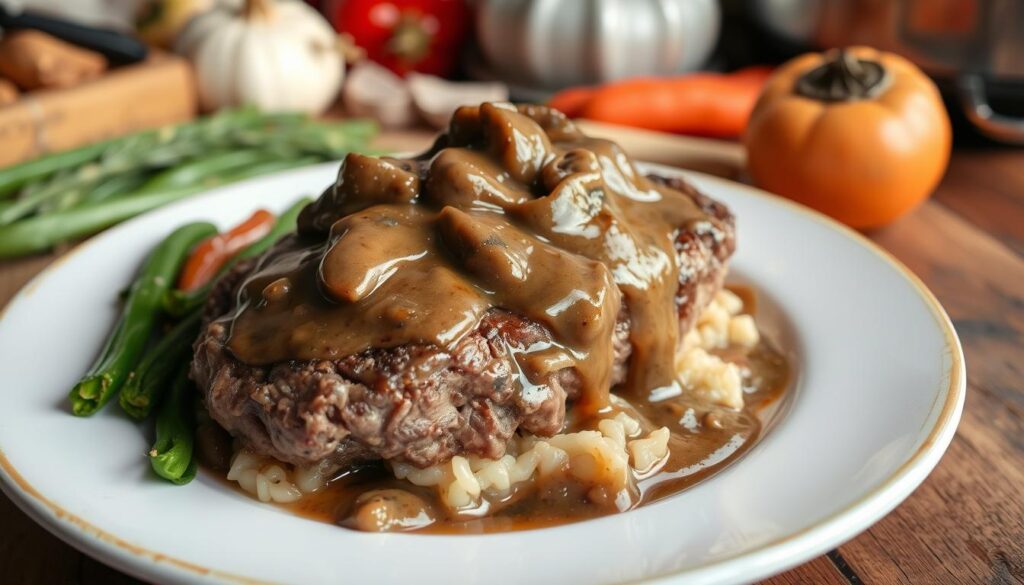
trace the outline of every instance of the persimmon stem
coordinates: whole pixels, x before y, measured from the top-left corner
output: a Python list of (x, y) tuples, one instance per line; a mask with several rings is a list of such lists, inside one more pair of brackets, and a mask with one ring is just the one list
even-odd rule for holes
[(871, 98), (877, 95), (888, 85), (890, 74), (882, 64), (876, 61), (858, 58), (845, 49), (839, 49), (831, 54), (823, 64), (807, 72), (796, 81), (796, 93), (805, 97), (825, 101), (846, 101)]

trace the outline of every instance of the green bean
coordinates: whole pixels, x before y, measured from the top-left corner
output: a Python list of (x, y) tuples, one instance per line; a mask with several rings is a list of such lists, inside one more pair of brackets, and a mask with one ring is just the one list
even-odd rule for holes
[(77, 167), (99, 157), (111, 144), (107, 141), (68, 151), (43, 156), (27, 162), (10, 166), (0, 170), (0, 199), (9, 196), (25, 185), (51, 175), (59, 171)]
[(74, 150), (46, 155), (30, 161), (0, 169), (0, 199), (12, 194), (25, 185), (50, 176), (60, 171), (67, 171), (97, 160), (101, 157), (136, 150), (140, 136), (157, 143), (188, 137), (195, 139), (197, 134), (231, 131), (269, 125), (293, 125), (301, 123), (305, 118), (297, 113), (262, 114), (253, 108), (244, 108), (237, 110), (225, 110), (214, 116), (177, 126), (144, 131), (94, 143)]
[(223, 177), (211, 178), (208, 185), (190, 187), (149, 193), (129, 194), (117, 199), (79, 206), (68, 210), (38, 216), (0, 227), (0, 259), (9, 258), (45, 251), (60, 243), (93, 234), (105, 228), (150, 210), (187, 197), (221, 184), (316, 162), (313, 156), (283, 161), (272, 161), (240, 170)]
[(147, 174), (144, 172), (131, 172), (116, 176), (98, 184), (94, 188), (83, 195), (81, 202), (85, 204), (101, 202), (126, 193), (131, 193), (138, 190), (147, 180)]
[(198, 334), (201, 312), (195, 311), (175, 326), (154, 346), (145, 353), (138, 365), (130, 374), (119, 394), (119, 403), (122, 409), (133, 418), (142, 419), (146, 418), (155, 404), (159, 402), (160, 396), (172, 382), (175, 373), (183, 363), (187, 363), (191, 352), (191, 345)]
[(235, 137), (239, 144), (269, 150), (279, 150), (285, 153), (293, 153), (298, 152), (315, 155), (325, 160), (332, 160), (340, 158), (354, 149), (364, 150), (367, 142), (377, 131), (377, 124), (371, 120), (353, 119), (333, 123), (311, 122), (286, 128), (270, 133), (250, 130), (240, 131)]
[(95, 202), (105, 200), (122, 193), (129, 192), (137, 188), (145, 179), (146, 174), (144, 171), (134, 170), (91, 183), (84, 183), (79, 186), (68, 190), (59, 196), (40, 203), (37, 210), (38, 215), (69, 209), (85, 202)]
[(234, 171), (260, 163), (271, 161), (274, 157), (266, 152), (257, 150), (246, 149), (216, 153), (166, 170), (149, 180), (139, 189), (143, 192), (149, 192), (183, 187), (198, 184), (212, 177), (218, 176), (224, 173)]
[(44, 214), (72, 207), (84, 197), (85, 189), (75, 189), (64, 192), (58, 197), (41, 203), (37, 210), (37, 214)]
[(193, 455), (194, 449), (196, 421), (194, 405), (194, 389), (188, 378), (187, 364), (179, 367), (169, 393), (162, 402), (158, 411), (156, 421), (156, 439), (149, 453), (151, 467), (157, 475), (179, 485), (187, 484), (195, 477), (197, 469), (196, 461)]
[(226, 181), (231, 182), (241, 180), (257, 176), (309, 165), (322, 161), (314, 156), (304, 156), (302, 157), (287, 159), (275, 159), (231, 172), (225, 175)]
[(210, 294), (216, 279), (215, 279), (199, 287), (188, 291), (184, 291), (176, 289), (169, 290), (164, 296), (162, 303), (162, 307), (165, 312), (173, 317), (177, 317), (197, 310), (201, 308)]
[(5, 226), (0, 226), (0, 259), (9, 258), (46, 251), (58, 244), (93, 234), (105, 228), (160, 206), (192, 195), (205, 189), (202, 187), (187, 188), (110, 200), (34, 217)]
[(200, 241), (216, 233), (216, 229), (211, 223), (191, 223), (177, 229), (157, 246), (146, 259), (122, 309), (121, 315), (100, 356), (89, 370), (70, 392), (72, 411), (76, 416), (89, 416), (101, 409), (124, 383), (132, 369), (136, 367), (147, 343), (160, 310), (161, 299), (178, 273), (192, 247)]
[(249, 245), (225, 263), (218, 271), (217, 275), (209, 282), (195, 289), (188, 291), (172, 289), (165, 294), (163, 302), (164, 311), (173, 316), (182, 316), (198, 309), (203, 305), (210, 292), (218, 279), (241, 261), (262, 254), (282, 237), (287, 234), (295, 231), (298, 216), (302, 209), (312, 201), (309, 197), (302, 197), (279, 215), (270, 231), (263, 237)]
[(147, 174), (144, 170), (137, 169), (92, 182), (85, 182), (75, 187), (70, 188), (56, 198), (50, 198), (40, 203), (37, 209), (37, 213), (44, 214), (67, 209), (77, 206), (84, 202), (98, 202), (123, 193), (130, 192), (138, 188), (146, 179)]
[(45, 183), (31, 193), (23, 193), (7, 208), (0, 212), (0, 225), (9, 224), (39, 211), (41, 206), (51, 199), (60, 198), (73, 191), (87, 191), (108, 177), (139, 169), (158, 169), (180, 164), (184, 161), (202, 157), (212, 150), (227, 148), (237, 143), (236, 134), (253, 131), (266, 135), (269, 127), (283, 130), (301, 125), (306, 117), (296, 113), (278, 113), (262, 114), (250, 108), (234, 111), (227, 111), (186, 124), (142, 132), (105, 142), (99, 152), (80, 164), (59, 168), (65, 171), (48, 178)]

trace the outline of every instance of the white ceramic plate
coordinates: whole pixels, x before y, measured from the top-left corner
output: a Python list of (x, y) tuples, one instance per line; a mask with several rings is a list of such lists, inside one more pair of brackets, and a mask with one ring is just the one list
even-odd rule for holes
[(135, 219), (87, 242), (42, 273), (13, 300), (0, 319), (0, 459), (3, 490), (36, 521), (81, 550), (140, 578), (175, 583), (265, 582), (304, 583), (615, 583), (639, 580), (696, 583), (749, 581), (775, 573), (825, 552), (867, 528), (903, 500), (935, 466), (953, 436), (965, 395), (963, 355), (951, 324), (936, 300), (911, 273), (862, 237), (817, 214), (745, 186), (702, 175), (687, 175), (710, 195), (727, 203), (738, 217), (739, 248), (732, 269), (787, 317), (789, 340), (801, 375), (789, 408), (769, 435), (735, 465), (688, 491), (631, 512), (550, 529), (479, 536), (453, 536), (358, 533), (303, 519), (247, 498), (207, 475), (182, 488), (153, 479), (144, 456), (151, 439), (113, 407), (88, 420), (68, 415), (65, 394), (95, 357), (116, 315), (115, 297), (150, 249), (173, 228), (189, 220), (210, 219), (225, 227), (241, 220), (259, 206), (280, 210), (301, 194), (317, 195), (334, 177), (336, 164), (325, 164), (221, 189)]

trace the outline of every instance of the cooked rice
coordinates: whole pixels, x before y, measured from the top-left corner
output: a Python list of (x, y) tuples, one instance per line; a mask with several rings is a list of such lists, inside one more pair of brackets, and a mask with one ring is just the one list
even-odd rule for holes
[(232, 460), (227, 476), (227, 480), (236, 481), (242, 489), (264, 502), (291, 503), (324, 487), (336, 469), (325, 462), (309, 466), (293, 466), (270, 457), (257, 454), (236, 443)]
[(507, 495), (518, 483), (570, 478), (591, 489), (591, 498), (609, 498), (620, 509), (628, 508), (632, 501), (629, 491), (632, 485), (632, 473), (652, 473), (663, 464), (668, 454), (669, 430), (663, 427), (642, 438), (640, 422), (620, 411), (614, 417), (601, 420), (597, 430), (586, 430), (544, 438), (532, 436), (515, 437), (509, 447), (509, 453), (497, 460), (457, 456), (449, 462), (421, 469), (405, 463), (395, 462), (390, 465), (396, 477), (420, 486), (436, 487), (444, 503), (454, 512), (477, 506), (483, 493), (498, 498)]
[(706, 350), (723, 349), (731, 345), (751, 348), (759, 342), (759, 334), (752, 315), (742, 313), (744, 307), (742, 299), (734, 293), (726, 289), (721, 289), (715, 296), (698, 318), (693, 328), (684, 338), (684, 348), (698, 347)]
[(760, 336), (752, 316), (743, 313), (743, 300), (729, 290), (720, 290), (699, 317), (693, 329), (684, 336), (683, 347), (676, 359), (677, 372), (684, 389), (697, 399), (737, 409), (743, 408), (743, 383), (740, 367), (711, 353), (710, 350), (723, 349), (730, 346), (752, 347), (759, 342)]
[[(635, 477), (645, 477), (657, 472), (668, 457), (669, 428), (661, 427), (644, 434), (640, 421), (621, 411), (611, 417), (600, 420), (595, 430), (584, 430), (546, 438), (516, 435), (508, 447), (508, 453), (498, 460), (458, 456), (448, 462), (422, 469), (400, 462), (389, 463), (394, 476), (419, 486), (437, 488), (441, 500), (453, 513), (474, 508), (486, 497), (500, 498), (509, 494), (520, 483), (549, 481), (568, 478), (589, 488), (588, 495), (592, 500), (609, 503), (622, 510), (632, 506)], [(680, 381), (686, 392), (698, 399), (734, 408), (743, 407), (743, 382), (740, 367), (709, 352), (735, 345), (750, 348), (759, 342), (759, 333), (752, 317), (742, 313), (744, 302), (734, 293), (722, 289), (699, 317), (695, 326), (685, 337), (677, 362)], [(324, 487), (337, 469), (325, 463), (304, 467), (293, 466), (255, 453), (236, 444), (228, 478), (263, 502), (291, 503)]]

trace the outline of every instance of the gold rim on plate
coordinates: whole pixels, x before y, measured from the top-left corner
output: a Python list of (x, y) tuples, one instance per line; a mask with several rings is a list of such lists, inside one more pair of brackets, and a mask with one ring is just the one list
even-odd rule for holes
[[(849, 515), (903, 481), (907, 475), (932, 449), (955, 417), (966, 391), (962, 348), (948, 315), (934, 295), (919, 278), (894, 256), (860, 233), (822, 214), (797, 203), (744, 184), (694, 171), (681, 171), (687, 178), (695, 176), (701, 181), (721, 184), (733, 189), (737, 188), (754, 197), (771, 200), (845, 235), (869, 250), (903, 275), (927, 304), (944, 335), (950, 363), (949, 381), (942, 407), (929, 433), (911, 457), (877, 487), (844, 508), (797, 532), (760, 545), (751, 550), (696, 566), (649, 576), (643, 580), (662, 580), (693, 572), (710, 570), (744, 557), (765, 553), (821, 529)], [(147, 560), (157, 564), (164, 563), (197, 575), (252, 585), (264, 585), (270, 582), (201, 566), (135, 545), (84, 520), (53, 502), (33, 487), (15, 468), (0, 447), (0, 466), (7, 480), (0, 483), (3, 490), (27, 515), (76, 548), (87, 548), (86, 543), (65, 538), (60, 529), (61, 523), (69, 525), (109, 548), (111, 555), (103, 555), (119, 568), (135, 573), (128, 561)], [(0, 324), (8, 309), (22, 297), (26, 296), (66, 260), (92, 245), (99, 238), (93, 238), (77, 246), (43, 270), (18, 292), (0, 312)], [(647, 163), (643, 167), (679, 174), (681, 169)], [(51, 516), (44, 516), (43, 510), (48, 510)], [(936, 396), (936, 404), (942, 396)]]

